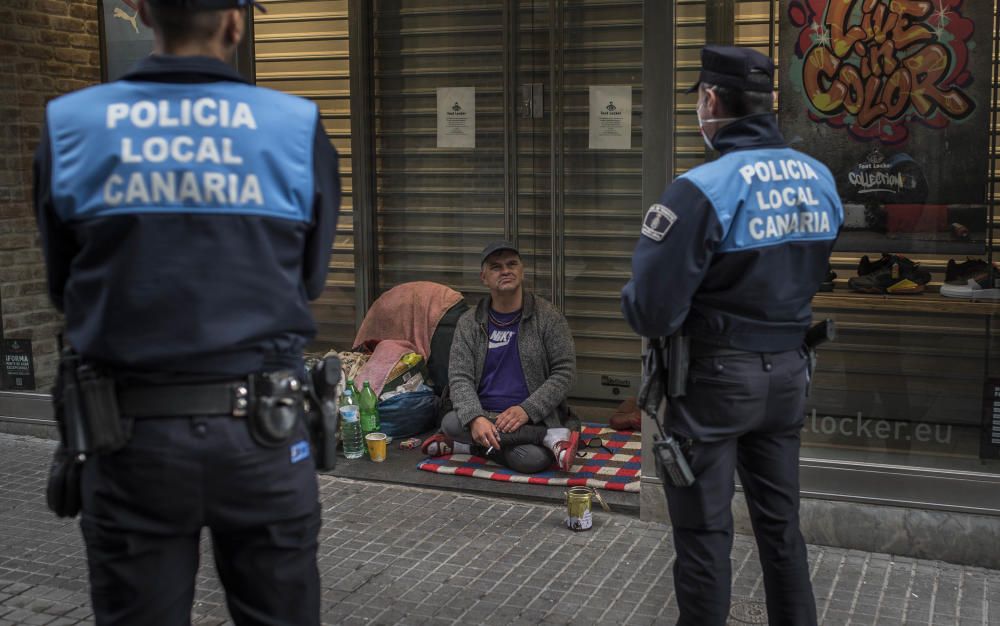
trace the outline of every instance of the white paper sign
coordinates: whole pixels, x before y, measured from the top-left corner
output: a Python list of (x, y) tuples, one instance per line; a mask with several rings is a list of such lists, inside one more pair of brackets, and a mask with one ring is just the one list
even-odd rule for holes
[(443, 87), (437, 89), (437, 148), (475, 148), (476, 113), (475, 108), (475, 87)]
[(589, 149), (631, 149), (632, 86), (589, 86)]

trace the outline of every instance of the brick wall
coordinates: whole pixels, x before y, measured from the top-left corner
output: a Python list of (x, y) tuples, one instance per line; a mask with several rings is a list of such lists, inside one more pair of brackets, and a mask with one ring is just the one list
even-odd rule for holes
[(48, 302), (44, 268), (35, 223), (31, 198), (32, 180), (32, 156), (40, 136), (45, 104), (50, 98), (100, 82), (100, 69), (97, 0), (3, 0), (0, 4), (0, 298), (4, 338), (32, 339), (38, 390), (48, 390), (54, 374), (56, 353), (55, 334), (61, 326), (61, 317)]

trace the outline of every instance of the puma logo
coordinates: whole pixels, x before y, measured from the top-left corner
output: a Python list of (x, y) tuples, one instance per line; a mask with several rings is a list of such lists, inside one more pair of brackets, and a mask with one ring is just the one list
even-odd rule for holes
[(121, 19), (131, 24), (136, 34), (138, 34), (139, 30), (137, 24), (137, 13), (134, 15), (130, 15), (119, 7), (115, 7), (113, 11), (113, 16), (117, 18)]

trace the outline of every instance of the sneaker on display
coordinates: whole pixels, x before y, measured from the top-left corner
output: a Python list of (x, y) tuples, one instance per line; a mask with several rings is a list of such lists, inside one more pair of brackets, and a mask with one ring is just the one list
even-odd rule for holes
[(893, 255), (882, 253), (880, 258), (872, 262), (867, 255), (862, 256), (857, 271), (858, 276), (862, 276), (873, 273), (890, 266), (893, 261)]
[(967, 258), (964, 262), (958, 263), (953, 259), (949, 259), (947, 264), (944, 283), (963, 284), (970, 278), (981, 278), (982, 275), (988, 272), (990, 265), (984, 259), (975, 259)]
[(848, 284), (849, 288), (857, 292), (877, 294), (909, 294), (922, 293), (925, 289), (926, 284), (931, 280), (930, 272), (921, 268), (920, 264), (900, 255), (883, 253), (882, 257), (874, 262), (870, 261), (867, 256), (862, 257), (858, 270), (859, 276), (849, 279)]
[(983, 260), (977, 259), (968, 259), (964, 262), (959, 264), (950, 259), (946, 271), (946, 279), (940, 290), (941, 295), (946, 297), (979, 300), (1000, 300), (1000, 269), (996, 264), (992, 265)]

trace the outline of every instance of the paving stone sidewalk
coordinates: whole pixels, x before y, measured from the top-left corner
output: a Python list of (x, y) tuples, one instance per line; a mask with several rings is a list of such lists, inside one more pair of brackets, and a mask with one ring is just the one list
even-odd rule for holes
[[(632, 517), (597, 512), (593, 531), (575, 534), (562, 527), (563, 507), (322, 476), (321, 482), (324, 516), (320, 553), (325, 624), (674, 624), (677, 613), (670, 576), (673, 557), (666, 526), (642, 522)], [(58, 520), (45, 508), (43, 492), (52, 442), (0, 433), (0, 626), (15, 624), (62, 625), (91, 623), (84, 554), (76, 522)], [(810, 546), (809, 556), (821, 624), (912, 624), (1000, 626), (1000, 571), (816, 546)], [(733, 552), (733, 624), (762, 624), (762, 580), (753, 541), (738, 535)], [(205, 539), (193, 620), (198, 625), (227, 623), (228, 613)]]

